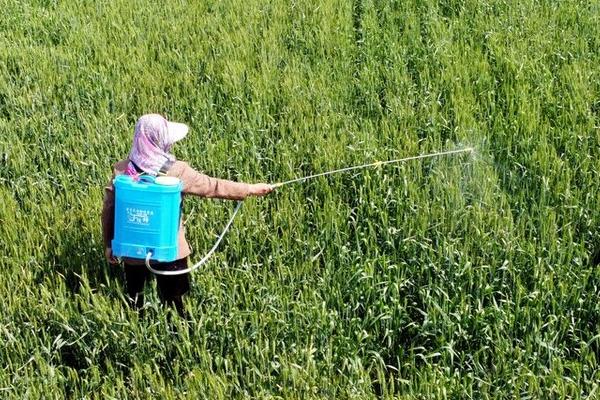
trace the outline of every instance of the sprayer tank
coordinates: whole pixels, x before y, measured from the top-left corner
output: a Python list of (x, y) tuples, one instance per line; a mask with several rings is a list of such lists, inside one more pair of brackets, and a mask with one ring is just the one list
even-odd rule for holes
[(119, 175), (114, 179), (115, 197), (114, 236), (112, 243), (112, 251), (114, 256), (132, 258), (145, 259), (149, 252), (152, 260), (163, 262), (174, 261), (177, 256), (178, 233), (180, 217), (182, 182), (178, 179), (173, 177), (156, 177), (144, 175), (137, 181), (127, 175)]

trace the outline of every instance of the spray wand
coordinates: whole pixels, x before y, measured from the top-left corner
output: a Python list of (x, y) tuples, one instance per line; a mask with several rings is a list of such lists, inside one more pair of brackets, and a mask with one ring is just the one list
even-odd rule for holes
[[(343, 168), (298, 178), (273, 184), (272, 187), (277, 188), (298, 182), (302, 183), (308, 180), (323, 176), (333, 175), (334, 174), (374, 167), (405, 162), (414, 160), (437, 157), (462, 153), (471, 152), (475, 149), (471, 147), (461, 149), (434, 153), (433, 153), (391, 160), (385, 161), (379, 161), (371, 163), (347, 167)], [(198, 262), (191, 267), (184, 270), (170, 271), (163, 271), (152, 268), (150, 264), (151, 252), (148, 253), (145, 260), (146, 267), (152, 272), (158, 275), (179, 275), (191, 272), (195, 270), (207, 262), (215, 251), (230, 228), (244, 201), (238, 201), (233, 213), (222, 232), (208, 253)]]

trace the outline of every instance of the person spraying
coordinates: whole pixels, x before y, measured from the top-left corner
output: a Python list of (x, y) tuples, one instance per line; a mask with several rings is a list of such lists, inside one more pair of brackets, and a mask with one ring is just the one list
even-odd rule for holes
[[(171, 152), (172, 145), (187, 136), (189, 128), (186, 124), (172, 122), (157, 114), (148, 114), (140, 117), (135, 126), (132, 148), (127, 159), (119, 161), (113, 165), (113, 175), (105, 189), (101, 221), (106, 260), (111, 264), (118, 264), (119, 260), (113, 255), (112, 242), (115, 231), (114, 221), (115, 209), (115, 188), (113, 181), (118, 175), (127, 175), (137, 180), (149, 175), (153, 177), (162, 176), (178, 178), (182, 185), (181, 196), (193, 195), (201, 197), (236, 200), (242, 200), (250, 196), (263, 196), (271, 192), (275, 186), (264, 183), (251, 184), (210, 177), (196, 170), (186, 162), (177, 160)], [(144, 265), (144, 259), (125, 257), (123, 261), (124, 269), (125, 288), (131, 306), (139, 310), (144, 303), (143, 290), (152, 274)], [(175, 308), (181, 316), (185, 315), (183, 297), (190, 289), (190, 281), (189, 272), (177, 275), (156, 275), (159, 297), (164, 304)], [(180, 217), (177, 239), (177, 254), (175, 262), (152, 262), (152, 268), (161, 271), (186, 271), (191, 250), (186, 238), (182, 218)]]

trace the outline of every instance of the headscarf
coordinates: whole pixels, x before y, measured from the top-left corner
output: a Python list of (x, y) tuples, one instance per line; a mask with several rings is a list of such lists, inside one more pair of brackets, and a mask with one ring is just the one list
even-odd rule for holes
[(189, 130), (188, 126), (180, 123), (170, 122), (160, 115), (156, 114), (146, 114), (139, 118), (135, 127), (132, 149), (129, 155), (129, 162), (125, 173), (138, 179), (141, 170), (145, 173), (156, 176), (164, 166), (174, 162), (176, 157), (170, 153), (170, 149), (175, 142), (184, 138)]

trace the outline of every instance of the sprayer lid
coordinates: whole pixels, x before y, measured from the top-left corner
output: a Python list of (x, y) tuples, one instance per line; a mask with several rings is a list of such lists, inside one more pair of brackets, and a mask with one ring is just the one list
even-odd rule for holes
[(168, 176), (160, 176), (156, 178), (155, 183), (161, 185), (170, 186), (174, 186), (179, 184), (180, 183), (180, 179), (176, 177)]

